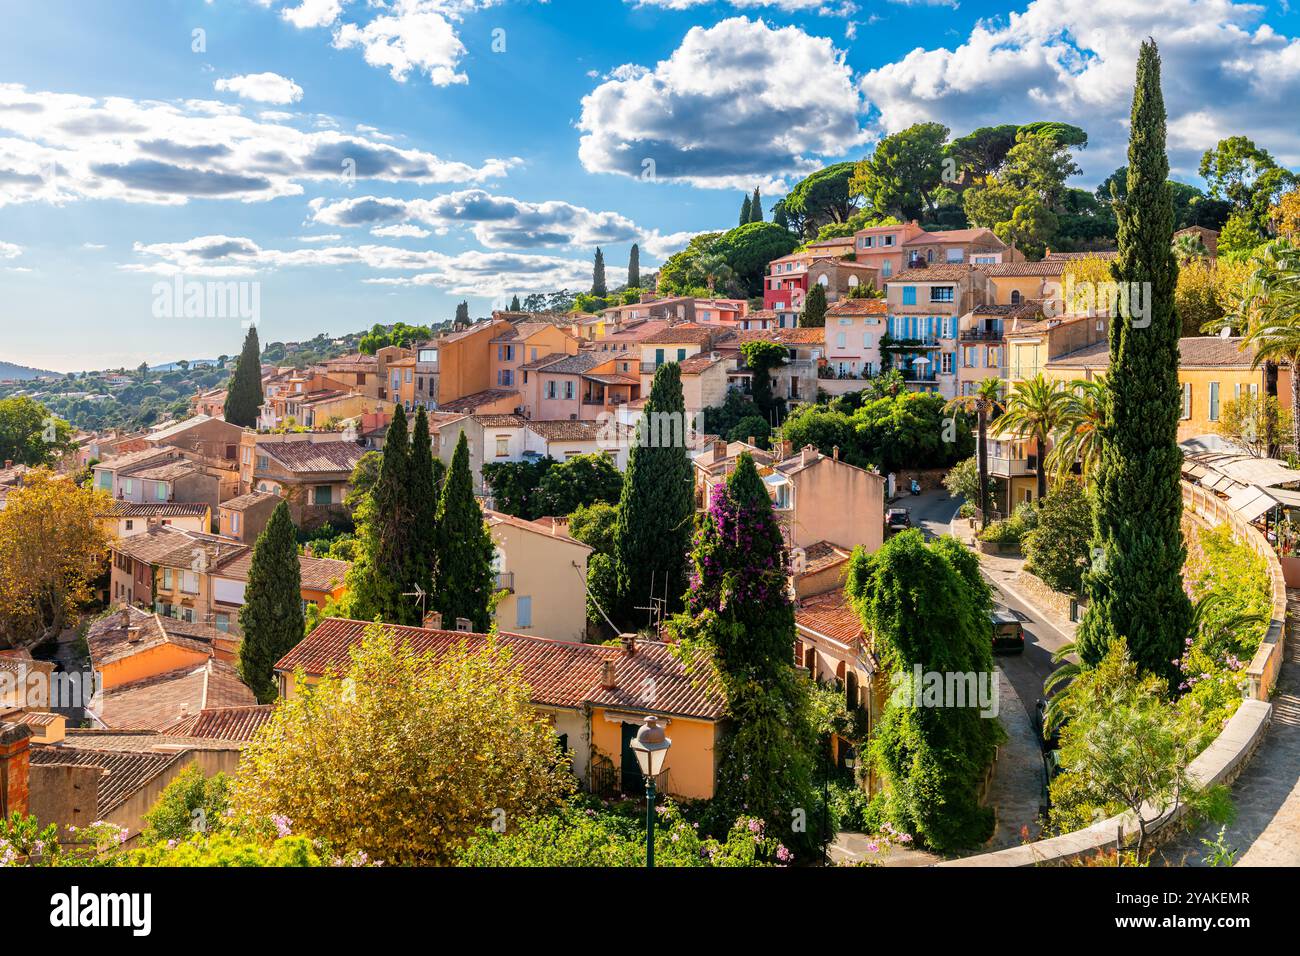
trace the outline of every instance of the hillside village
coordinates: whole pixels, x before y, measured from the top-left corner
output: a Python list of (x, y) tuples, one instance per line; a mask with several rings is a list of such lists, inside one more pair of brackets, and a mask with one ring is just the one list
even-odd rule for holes
[[(0, 398), (27, 417), (0, 470), (0, 817), (35, 821), (21, 856), (91, 851), (78, 829), (97, 826), (149, 863), (220, 859), (219, 840), (243, 840), (266, 863), (295, 845), (315, 863), (641, 865), (644, 840), (666, 865), (1027, 865), (1093, 858), (1157, 866), (1227, 849), (1228, 827), (1162, 813), (1211, 781), (1236, 780), (1236, 795), (1300, 776), (1291, 747), (1296, 678), (1287, 602), (1300, 599), (1300, 404), (1292, 232), (1261, 241), (1247, 257), (1219, 252), (1225, 229), (1175, 224), (1162, 136), (1157, 151), (1130, 155), (1129, 192), (1158, 198), (1123, 207), (1117, 239), (1063, 251), (1004, 229), (886, 216), (824, 224), (764, 222), (758, 191), (744, 199), (741, 232), (784, 235), (748, 276), (697, 239), (642, 283), (635, 252), (627, 284), (609, 291), (597, 250), (590, 289), (552, 309), (538, 292), (473, 322), (466, 308), (442, 326), (375, 325), (369, 332), (263, 347), (254, 323), (237, 354), (202, 363), (0, 383)], [(1180, 276), (1211, 275), (1252, 302), (1197, 325), (1174, 305)], [(1259, 835), (1294, 827), (1298, 807), (1281, 799), (1231, 848), (1256, 862), (1294, 862), (1295, 847)], [(1120, 794), (1113, 758), (1137, 734), (1156, 742), (1137, 762), (1160, 769)], [(1160, 94), (1154, 43), (1139, 62), (1138, 88)], [(189, 828), (194, 809), (261, 830)], [(1128, 286), (1167, 288), (1165, 301), (1129, 297)], [(920, 699), (922, 678), (938, 677), (938, 700)], [(357, 791), (346, 811), (326, 794)]]

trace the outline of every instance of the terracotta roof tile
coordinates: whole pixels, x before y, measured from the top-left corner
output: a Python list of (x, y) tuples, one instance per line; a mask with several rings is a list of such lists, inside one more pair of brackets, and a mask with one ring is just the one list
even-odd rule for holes
[(97, 816), (102, 818), (124, 803), (144, 786), (177, 763), (191, 759), (187, 752), (169, 753), (146, 753), (118, 752), (82, 749), (65, 745), (32, 747), (30, 753), (30, 762), (37, 766), (76, 766), (101, 768), (103, 772), (99, 779)]
[(183, 719), (164, 730), (165, 734), (185, 737), (245, 742), (251, 740), (257, 730), (271, 718), (274, 709), (272, 704), (232, 707), (206, 708), (197, 714)]
[(355, 442), (341, 439), (318, 442), (306, 441), (260, 442), (256, 445), (258, 454), (267, 455), (291, 472), (307, 474), (341, 472), (351, 472), (366, 450)]
[(204, 665), (179, 669), (108, 689), (103, 694), (98, 717), (104, 726), (115, 729), (159, 730), (207, 707), (244, 706), (256, 704), (255, 695), (240, 680), (234, 666), (210, 658)]
[(519, 399), (519, 392), (511, 389), (500, 389), (490, 388), (441, 404), (440, 411), (444, 412), (471, 413), (480, 407), (511, 398)]
[[(709, 720), (720, 719), (726, 707), (723, 694), (705, 659), (691, 674), (666, 643), (639, 641), (633, 654), (623, 647), (573, 643), (502, 633), (496, 636), (498, 646), (510, 650), (512, 665), (518, 667), (535, 704), (576, 709), (586, 704)], [(360, 643), (368, 622), (328, 618), (275, 665), (278, 671), (304, 670), (309, 675), (320, 676), (329, 669), (344, 669), (349, 661), (349, 649)], [(385, 630), (417, 653), (430, 652), (437, 658), (459, 644), (478, 649), (491, 640), (488, 635), (441, 630), (385, 625)], [(602, 664), (607, 660), (615, 663), (615, 688), (601, 687)], [(645, 698), (645, 689), (653, 686), (655, 693), (652, 706)]]
[(526, 422), (526, 427), (542, 438), (552, 441), (594, 441), (602, 435), (602, 424), (595, 421), (573, 420), (544, 420)]
[(827, 310), (827, 317), (841, 317), (866, 315), (881, 316), (887, 314), (888, 308), (886, 299), (864, 298), (843, 298), (831, 305)]
[(135, 503), (117, 499), (102, 516), (126, 518), (143, 517), (201, 517), (208, 513), (210, 506), (204, 503), (167, 502), (163, 503)]
[(846, 646), (852, 646), (863, 634), (861, 620), (851, 606), (843, 589), (837, 589), (801, 600), (796, 610), (796, 626), (802, 628)]

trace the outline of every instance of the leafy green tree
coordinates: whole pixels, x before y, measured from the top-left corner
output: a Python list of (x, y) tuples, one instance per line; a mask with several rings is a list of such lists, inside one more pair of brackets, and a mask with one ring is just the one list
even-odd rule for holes
[(729, 442), (752, 442), (756, 447), (764, 449), (768, 447), (772, 429), (770, 423), (758, 414), (739, 420), (725, 436)]
[(896, 216), (904, 221), (924, 218), (934, 210), (933, 194), (943, 180), (945, 144), (950, 130), (941, 124), (931, 122), (917, 124), (885, 137), (878, 142), (872, 155), (858, 162), (849, 187), (852, 195), (864, 197), (867, 205), (879, 213)]
[[(1266, 240), (1271, 230), (1271, 210), (1283, 193), (1298, 182), (1295, 174), (1278, 165), (1270, 153), (1245, 136), (1235, 135), (1224, 139), (1202, 155), (1199, 172), (1205, 180), (1212, 198), (1230, 203), (1232, 215), (1230, 222), (1235, 221), (1237, 230), (1253, 238), (1253, 243), (1238, 239), (1228, 245), (1256, 245)], [(1230, 231), (1225, 224), (1224, 231)]]
[(187, 839), (195, 832), (209, 832), (221, 829), (229, 803), (230, 778), (223, 772), (207, 778), (198, 763), (190, 763), (163, 789), (154, 805), (144, 816), (146, 826), (140, 835), (140, 844), (147, 845), (169, 840), (180, 841)]
[(1252, 395), (1247, 393), (1223, 403), (1219, 420), (1216, 424), (1217, 433), (1247, 454), (1256, 457), (1265, 457), (1278, 448), (1293, 429), (1290, 409), (1281, 405), (1274, 395)]
[(1069, 383), (1062, 392), (1057, 410), (1057, 421), (1053, 438), (1054, 445), (1043, 463), (1057, 484), (1069, 481), (1077, 464), (1080, 476), (1086, 484), (1091, 478), (1101, 454), (1101, 437), (1105, 419), (1105, 380), (1077, 380)]
[(1191, 607), (1180, 576), (1186, 553), (1181, 529), (1182, 505), (1180, 486), (1182, 455), (1176, 439), (1183, 394), (1178, 379), (1179, 324), (1173, 308), (1177, 268), (1171, 248), (1173, 225), (1172, 197), (1167, 186), (1166, 116), (1160, 84), (1160, 60), (1154, 41), (1145, 41), (1139, 55), (1130, 129), (1128, 198), (1119, 208), (1119, 256), (1111, 267), (1115, 281), (1144, 289), (1149, 312), (1140, 325), (1127, 313), (1112, 321), (1101, 452), (1096, 480), (1094, 549), (1101, 553), (1084, 579), (1089, 602), (1077, 640), (1080, 657), (1087, 665), (1099, 662), (1113, 641), (1126, 636), (1130, 653), (1143, 670), (1170, 677), (1191, 617)]
[(1091, 505), (1081, 481), (1069, 480), (1057, 486), (1038, 506), (1038, 524), (1022, 540), (1022, 549), (1026, 558), (1026, 570), (1038, 576), (1053, 589), (1077, 595), (1082, 593), (1083, 573), (1088, 563), (1092, 532)]
[(951, 159), (973, 180), (981, 180), (993, 175), (1001, 169), (1020, 129), (1016, 124), (1004, 124), (999, 126), (978, 128), (964, 136), (952, 139), (945, 151), (947, 157)]
[(761, 411), (748, 395), (739, 390), (729, 390), (722, 405), (704, 408), (703, 429), (705, 433), (729, 436), (737, 424), (744, 419), (754, 417), (763, 418)]
[(430, 610), (440, 612), (445, 626), (452, 627), (457, 618), (468, 618), (474, 631), (487, 632), (491, 621), (490, 608), (495, 582), (492, 566), (495, 546), (484, 520), (481, 508), (474, 496), (467, 440), (463, 431), (453, 454), (451, 466), (444, 482), (437, 512), (435, 545), (438, 561)]
[[(977, 457), (971, 457), (963, 460), (952, 467), (943, 479), (944, 487), (951, 496), (964, 498), (965, 503), (969, 504), (972, 511), (978, 508), (979, 497), (980, 477)], [(985, 476), (985, 501), (996, 501), (1000, 499), (1001, 479), (994, 476)]]
[(249, 328), (229, 383), (224, 408), (224, 417), (227, 422), (244, 427), (255, 427), (260, 409), (264, 400), (261, 379), (261, 359), (256, 325)]
[(858, 201), (849, 191), (856, 163), (844, 162), (831, 165), (811, 174), (794, 185), (784, 198), (773, 205), (773, 221), (783, 228), (789, 228), (802, 236), (817, 236), (821, 228), (831, 224), (846, 223), (857, 209)]
[(744, 197), (740, 211), (738, 225), (744, 225), (751, 221), (751, 198), (747, 192)]
[(710, 250), (722, 255), (733, 271), (747, 297), (762, 295), (763, 277), (771, 260), (792, 252), (798, 242), (789, 232), (773, 223), (765, 222), (752, 222), (719, 236)]
[(799, 326), (807, 328), (825, 328), (826, 314), (828, 306), (826, 291), (825, 287), (820, 283), (813, 283), (806, 295), (804, 301), (804, 307), (799, 319)]
[[(874, 729), (869, 758), (884, 782), (885, 813), (891, 822), (942, 853), (980, 844), (993, 832), (993, 813), (979, 801), (982, 778), (1004, 736), (998, 721), (987, 716), (988, 700), (980, 704), (978, 686), (995, 680), (991, 655), (992, 627), (988, 614), (992, 604), (990, 589), (980, 575), (977, 557), (952, 537), (928, 545), (919, 530), (909, 530), (894, 536), (872, 555), (858, 548), (850, 562), (846, 589), (868, 632), (873, 634), (881, 668), (904, 693), (893, 693)], [(976, 691), (962, 700), (928, 701), (913, 674), (975, 674)]]
[(679, 608), (686, 585), (686, 562), (694, 515), (693, 471), (683, 442), (655, 440), (663, 430), (656, 427), (655, 422), (681, 423), (668, 431), (683, 435), (687, 423), (678, 363), (665, 363), (656, 370), (642, 415), (650, 427), (652, 441), (635, 444), (631, 450), (621, 492), (616, 534), (618, 546), (614, 561), (617, 585), (617, 620), (625, 624), (634, 622), (639, 614), (633, 609), (651, 597), (652, 580), (655, 595), (667, 595), (669, 614)]
[(592, 547), (596, 553), (613, 556), (615, 549), (615, 533), (618, 515), (617, 505), (601, 501), (597, 501), (587, 505), (580, 505), (569, 514), (568, 533), (575, 539)]
[(547, 472), (558, 463), (550, 455), (530, 461), (508, 462), (487, 462), (482, 467), (484, 481), (491, 488), (495, 510), (531, 521), (547, 514), (540, 500), (540, 486)]
[(773, 208), (773, 222), (784, 229), (790, 230), (791, 227), (789, 215), (782, 201), (778, 201)]
[(639, 289), (641, 285), (640, 271), (639, 266), (639, 245), (635, 242), (630, 249), (629, 258), (627, 288)]
[(755, 340), (742, 343), (740, 350), (748, 367), (753, 373), (751, 387), (754, 402), (763, 418), (769, 418), (777, 406), (771, 390), (771, 369), (783, 366), (788, 353), (786, 348), (775, 342), (764, 340)]
[(756, 185), (750, 204), (750, 215), (749, 222), (764, 222), (764, 213), (761, 198), (760, 189)]
[[(295, 829), (327, 842), (336, 853), (362, 852), (388, 865), (448, 865), (465, 842), (502, 812), (508, 822), (550, 810), (572, 793), (573, 780), (550, 722), (533, 708), (519, 670), (503, 647), (492, 640), (418, 655), (381, 625), (370, 625), (342, 672), (325, 674), (307, 693), (298, 693), (280, 702), (266, 728), (246, 747), (231, 794), (236, 817), (260, 820), (276, 815), (287, 818)], [(448, 481), (459, 484), (459, 469), (454, 469)]]
[(0, 463), (7, 460), (27, 466), (53, 465), (64, 454), (73, 448), (73, 429), (68, 422), (54, 416), (43, 405), (26, 395), (0, 399)]
[(597, 246), (593, 262), (593, 280), (591, 290), (591, 295), (604, 298), (608, 293), (606, 282), (604, 260), (602, 250)]
[(273, 670), (274, 664), (303, 638), (304, 620), (301, 591), (301, 571), (296, 541), (296, 532), (290, 516), (287, 502), (280, 501), (254, 546), (244, 603), (238, 614), (242, 636), (239, 649), (238, 669), (242, 680), (254, 691), (260, 703), (271, 703), (278, 696)]
[[(719, 747), (717, 797), (729, 817), (743, 811), (763, 819), (769, 828), (788, 829), (797, 808), (811, 808), (812, 727), (808, 687), (794, 671), (791, 649), (795, 638), (794, 609), (787, 583), (788, 556), (770, 498), (749, 454), (743, 452), (725, 483), (716, 486), (707, 513), (694, 536), (689, 614), (673, 625), (681, 635), (708, 648), (726, 693), (731, 729)], [(794, 834), (807, 845), (807, 834)]]
[[(1234, 319), (1245, 328), (1246, 334), (1243, 346), (1255, 346), (1255, 367), (1266, 361), (1286, 362), (1293, 368), (1300, 368), (1300, 248), (1285, 240), (1277, 240), (1269, 245), (1259, 257), (1234, 306)], [(1293, 448), (1300, 449), (1300, 374), (1291, 376), (1290, 403)]]
[(622, 486), (622, 476), (613, 462), (604, 454), (595, 453), (575, 456), (549, 469), (541, 481), (538, 495), (539, 505), (544, 515), (567, 515), (579, 507), (599, 502), (614, 503), (619, 500)]

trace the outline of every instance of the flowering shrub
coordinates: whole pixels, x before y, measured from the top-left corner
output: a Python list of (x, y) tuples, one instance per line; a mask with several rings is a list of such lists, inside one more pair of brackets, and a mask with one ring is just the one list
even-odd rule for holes
[(42, 828), (34, 815), (24, 816), (14, 813), (7, 819), (0, 820), (0, 867), (31, 866), (73, 866), (104, 865), (112, 862), (125, 840), (129, 831), (117, 825), (103, 821), (97, 821), (83, 828), (67, 826), (67, 838), (62, 845), (59, 840), (59, 828), (55, 823)]
[[(636, 867), (645, 866), (646, 835), (643, 821), (635, 817), (571, 803), (555, 813), (526, 817), (508, 824), (504, 833), (485, 827), (461, 851), (456, 862), (461, 866)], [(678, 867), (739, 867), (783, 865), (792, 861), (793, 853), (769, 832), (765, 822), (755, 817), (740, 817), (722, 841), (700, 836), (699, 824), (687, 822), (674, 802), (668, 800), (656, 806), (655, 866)]]

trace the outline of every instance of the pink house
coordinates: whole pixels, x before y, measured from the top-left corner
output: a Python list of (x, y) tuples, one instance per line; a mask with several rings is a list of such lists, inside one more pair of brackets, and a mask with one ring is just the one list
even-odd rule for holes
[(854, 392), (862, 387), (862, 380), (878, 374), (881, 368), (880, 338), (887, 332), (888, 303), (881, 299), (844, 299), (828, 307), (825, 324), (826, 365), (819, 385), (823, 390), (838, 393), (841, 389), (834, 384), (841, 381), (848, 383), (841, 390)]

